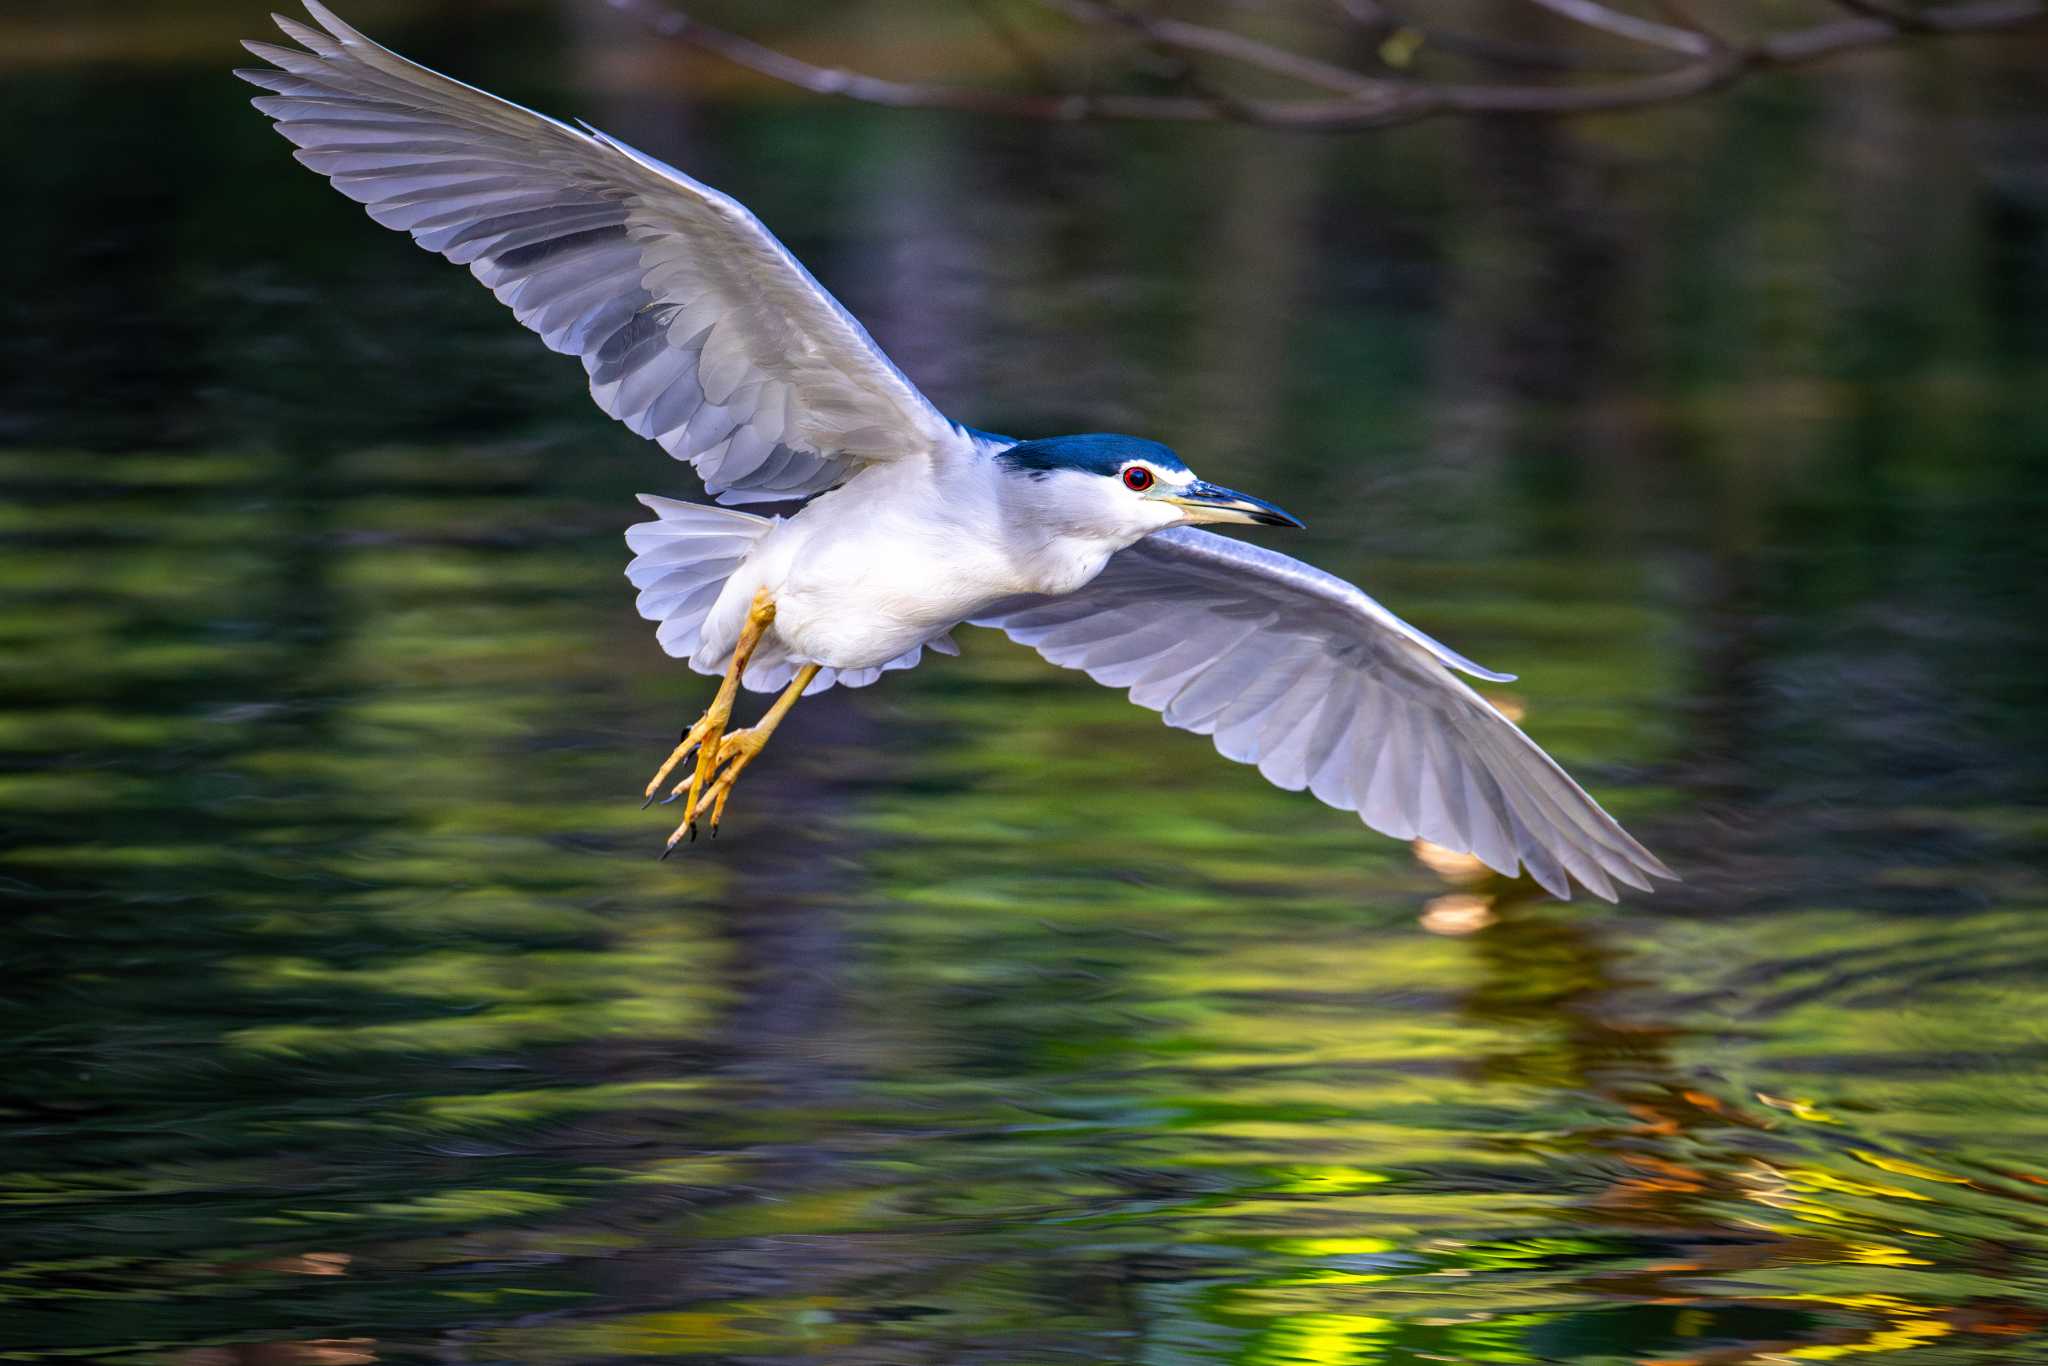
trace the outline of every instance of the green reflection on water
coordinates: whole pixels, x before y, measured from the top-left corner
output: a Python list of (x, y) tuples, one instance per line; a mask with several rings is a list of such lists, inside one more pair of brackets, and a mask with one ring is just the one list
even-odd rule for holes
[[(332, 467), (320, 583), (346, 605), (296, 640), (236, 624), (300, 611), (259, 563), (304, 551), (293, 535), (208, 537), (213, 508), (274, 500), (264, 457), (194, 502), (160, 497), (126, 545), (76, 533), (94, 490), (65, 460), (28, 453), (0, 466), (54, 514), (0, 560), (35, 565), (24, 613), (59, 655), (107, 662), (62, 690), (28, 678), (9, 713), (9, 885), (23, 986), (8, 1017), (23, 1082), (10, 1116), (25, 1161), (0, 1181), (24, 1253), (0, 1288), (39, 1351), (272, 1337), (398, 1360), (453, 1332), (488, 1359), (817, 1357), (873, 1348), (1255, 1362), (1616, 1360), (1751, 1348), (1803, 1359), (1904, 1349), (1986, 1361), (2040, 1321), (2041, 1117), (2042, 920), (2017, 902), (1942, 914), (1794, 905), (1735, 914), (1545, 907), (1518, 886), (1482, 886), (1494, 923), (1468, 938), (1421, 933), (1416, 912), (1445, 886), (1402, 847), (1215, 762), (1205, 744), (1136, 723), (1124, 703), (989, 640), (888, 690), (809, 704), (729, 841), (662, 865), (630, 788), (690, 685), (639, 654), (604, 540), (412, 544), (491, 462), (447, 451), (434, 498), (396, 508), (370, 457)], [(1657, 735), (1610, 719), (1653, 707), (1660, 665), (1630, 613), (1561, 611), (1561, 593), (1601, 601), (1602, 577), (1543, 576), (1550, 616), (1519, 614), (1519, 568), (1443, 579), (1435, 613), (1521, 634), (1532, 723), (1543, 729), (1543, 648), (1604, 659), (1621, 686), (1577, 699), (1587, 746), (1657, 763)], [(186, 589), (100, 572), (108, 559), (175, 548)], [(1676, 831), (1674, 800), (1644, 790), (1615, 805)], [(528, 520), (589, 515), (559, 495), (537, 494)]]
[[(1653, 903), (1554, 908), (1519, 885), (1462, 883), (999, 639), (969, 632), (963, 658), (806, 703), (737, 799), (726, 839), (656, 863), (668, 813), (637, 811), (636, 789), (705, 689), (657, 655), (620, 579), (630, 492), (684, 478), (588, 413), (573, 376), (473, 297), (295, 180), (243, 110), (193, 94), (189, 123), (261, 189), (266, 231), (194, 228), (169, 267), (183, 291), (131, 309), (136, 329), (191, 328), (174, 370), (109, 408), (81, 324), (39, 311), (41, 388), (8, 399), (31, 440), (0, 452), (0, 1034), (7, 1042), (0, 1359), (583, 1362), (611, 1359), (1243, 1362), (2021, 1360), (2048, 1324), (2048, 1058), (2038, 537), (2043, 215), (1972, 209), (1998, 158), (1942, 147), (1925, 110), (1881, 136), (1854, 119), (1900, 96), (1855, 90), (1680, 113), (1645, 134), (1677, 168), (1641, 170), (1621, 130), (1428, 132), (1361, 146), (983, 128), (781, 108), (723, 112), (703, 147), (963, 416), (1159, 431), (1215, 476), (1318, 514), (1291, 543), (1518, 681), (1501, 695), (1689, 880)], [(966, 280), (919, 318), (869, 268), (900, 237)], [(31, 104), (97, 91), (113, 112), (78, 135), (120, 141), (140, 95), (82, 75), (11, 92)], [(935, 158), (1005, 210), (964, 220), (928, 188)], [(95, 222), (103, 208), (42, 159), (54, 221)], [(219, 195), (157, 187), (139, 159), (140, 186), (208, 225)], [(1445, 896), (1484, 913), (1451, 936), (1418, 923)], [(745, 171), (779, 150), (835, 184)]]

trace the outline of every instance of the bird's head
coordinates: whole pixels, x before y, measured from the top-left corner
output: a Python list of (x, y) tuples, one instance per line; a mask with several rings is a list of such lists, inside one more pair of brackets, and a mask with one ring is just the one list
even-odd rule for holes
[(1017, 482), (1016, 493), (1032, 517), (1063, 533), (1091, 536), (1127, 545), (1154, 531), (1189, 524), (1240, 523), (1300, 527), (1302, 522), (1268, 502), (1197, 478), (1171, 448), (1153, 441), (1114, 434), (1081, 434), (1018, 443), (996, 453), (994, 459), (1004, 475)]

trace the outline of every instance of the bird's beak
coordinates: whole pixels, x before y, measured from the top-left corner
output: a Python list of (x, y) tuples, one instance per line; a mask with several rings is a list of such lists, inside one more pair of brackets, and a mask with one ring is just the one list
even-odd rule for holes
[(1206, 481), (1198, 480), (1179, 489), (1164, 490), (1154, 495), (1161, 501), (1188, 509), (1186, 519), (1190, 523), (1244, 523), (1302, 528), (1304, 523), (1271, 503)]

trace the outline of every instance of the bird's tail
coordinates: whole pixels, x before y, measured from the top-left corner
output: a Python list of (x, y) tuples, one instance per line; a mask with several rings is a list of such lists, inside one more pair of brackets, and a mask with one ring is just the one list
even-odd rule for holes
[(657, 638), (666, 654), (689, 661), (700, 652), (705, 623), (728, 578), (739, 568), (758, 540), (779, 521), (725, 507), (688, 503), (642, 493), (638, 500), (657, 514), (658, 520), (634, 525), (625, 533), (628, 546), (636, 553), (625, 573), (639, 592), (636, 605), (642, 618), (658, 623)]
[[(657, 637), (666, 654), (687, 661), (697, 672), (715, 675), (724, 670), (732, 639), (720, 640), (710, 616), (729, 578), (740, 568), (761, 537), (781, 521), (725, 507), (687, 503), (643, 493), (638, 500), (657, 514), (658, 520), (634, 525), (625, 536), (635, 555), (625, 574), (640, 591), (636, 603), (640, 616), (658, 624)], [(853, 669), (821, 668), (807, 691), (814, 693), (833, 686), (864, 687), (885, 672), (917, 665), (926, 647), (950, 656), (959, 652), (949, 633), (943, 632), (882, 665)], [(762, 644), (742, 681), (752, 691), (777, 691), (789, 682), (798, 666), (772, 638)], [(713, 632), (712, 649), (705, 649), (707, 628)]]

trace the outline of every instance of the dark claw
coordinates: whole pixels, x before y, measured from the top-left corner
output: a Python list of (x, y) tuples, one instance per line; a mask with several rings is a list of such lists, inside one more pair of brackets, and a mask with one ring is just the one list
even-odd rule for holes
[(674, 843), (668, 843), (658, 857), (658, 861), (665, 861), (673, 852), (676, 847)]
[(710, 826), (710, 836), (714, 841), (718, 836), (719, 826), (715, 823)]
[(680, 791), (676, 791), (671, 793), (668, 797), (661, 799), (661, 804), (666, 805), (673, 804), (681, 795)]
[(653, 793), (649, 793), (644, 801), (640, 810), (645, 811), (656, 799)]
[(688, 837), (689, 841), (694, 843), (697, 837), (698, 829), (696, 824), (693, 821), (688, 828)]

